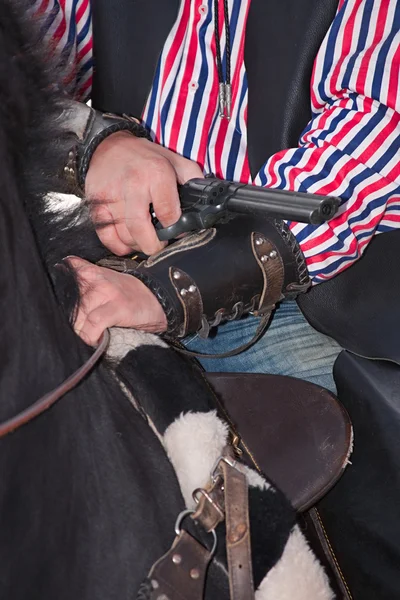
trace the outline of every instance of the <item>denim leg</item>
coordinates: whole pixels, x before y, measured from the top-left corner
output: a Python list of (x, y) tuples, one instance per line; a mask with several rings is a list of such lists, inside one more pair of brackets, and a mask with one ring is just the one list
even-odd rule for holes
[[(276, 309), (266, 332), (254, 346), (236, 356), (222, 359), (199, 359), (206, 371), (223, 372), (248, 372), (287, 375), (313, 382), (336, 393), (336, 389), (332, 372), (334, 363), (342, 348), (335, 341), (312, 328), (302, 314), (295, 301), (283, 301)], [(250, 316), (241, 320), (229, 322), (219, 327), (217, 333), (214, 337), (203, 340), (196, 335), (187, 338), (183, 341), (188, 349), (204, 353), (221, 353), (245, 343), (251, 339), (255, 332), (260, 319)]]

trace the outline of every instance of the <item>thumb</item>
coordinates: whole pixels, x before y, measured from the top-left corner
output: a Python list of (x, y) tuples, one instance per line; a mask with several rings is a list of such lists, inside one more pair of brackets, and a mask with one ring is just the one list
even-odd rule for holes
[(73, 255), (68, 255), (62, 260), (65, 262), (69, 265), (75, 270), (79, 270), (80, 269), (91, 265), (92, 263), (89, 262), (84, 259), (81, 258)]

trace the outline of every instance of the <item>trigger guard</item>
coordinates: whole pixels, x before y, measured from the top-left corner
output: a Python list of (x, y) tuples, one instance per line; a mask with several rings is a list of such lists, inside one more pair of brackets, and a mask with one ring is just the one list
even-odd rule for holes
[(183, 233), (187, 233), (195, 230), (199, 230), (204, 228), (201, 217), (200, 217), (199, 213), (189, 211), (183, 213), (177, 222), (170, 226), (164, 228), (156, 229), (158, 237), (160, 241), (167, 241), (176, 238)]
[(179, 221), (174, 224), (168, 227), (164, 228), (157, 228), (156, 230), (158, 238), (161, 241), (168, 241), (175, 238), (180, 234), (181, 230), (179, 226)]
[(164, 228), (160, 228), (156, 227), (157, 234), (160, 241), (166, 241), (177, 238), (180, 234), (206, 229), (214, 226), (227, 212), (222, 205), (201, 205), (187, 210), (183, 209), (183, 212), (179, 220), (171, 226)]

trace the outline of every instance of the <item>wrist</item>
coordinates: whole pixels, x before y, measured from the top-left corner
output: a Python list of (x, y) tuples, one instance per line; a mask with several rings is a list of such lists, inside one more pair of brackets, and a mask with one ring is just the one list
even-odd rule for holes
[(94, 117), (84, 142), (78, 149), (77, 160), (77, 172), (78, 184), (81, 189), (84, 189), (85, 180), (89, 167), (90, 163), (97, 148), (111, 136), (126, 134), (122, 138), (130, 137), (130, 141), (134, 138), (144, 138), (150, 141), (150, 137), (146, 129), (133, 117), (104, 114), (94, 110)]
[(156, 295), (138, 278), (136, 278), (135, 287), (135, 296), (141, 295), (142, 304), (146, 306), (146, 313), (149, 317), (148, 322), (157, 323), (160, 332), (167, 330), (168, 324), (167, 316), (163, 307)]
[(131, 149), (133, 145), (137, 144), (138, 146), (152, 143), (146, 138), (142, 138), (136, 137), (131, 131), (122, 130), (110, 134), (101, 141), (94, 150), (90, 161), (89, 168), (92, 162), (99, 156), (100, 156), (116, 147), (116, 144), (120, 148), (126, 144)]
[(70, 101), (62, 105), (64, 109), (60, 117), (63, 124), (63, 128), (67, 135), (63, 140), (64, 154), (63, 178), (67, 183), (71, 191), (83, 191), (86, 177), (92, 157), (99, 146), (105, 142), (108, 138), (117, 134), (138, 138), (144, 138), (151, 141), (150, 135), (137, 119), (125, 115), (119, 116), (100, 112), (78, 102)]

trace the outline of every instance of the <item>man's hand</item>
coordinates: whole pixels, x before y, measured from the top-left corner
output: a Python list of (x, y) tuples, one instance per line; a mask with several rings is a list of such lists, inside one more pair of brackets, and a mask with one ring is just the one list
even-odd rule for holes
[(68, 261), (77, 273), (81, 294), (81, 301), (74, 328), (86, 343), (94, 346), (105, 329), (114, 326), (129, 327), (149, 332), (157, 333), (167, 330), (167, 321), (164, 311), (156, 298), (141, 281), (132, 276), (94, 265), (82, 259), (75, 257), (69, 257)]
[(151, 203), (157, 216), (163, 227), (170, 226), (178, 220), (181, 214), (177, 183), (182, 184), (192, 178), (204, 176), (198, 164), (143, 138), (136, 138), (128, 132), (118, 132), (105, 139), (94, 152), (86, 178), (85, 191), (88, 197), (104, 202), (94, 206), (93, 217), (96, 222), (114, 221), (114, 224), (98, 229), (98, 234), (103, 244), (114, 254), (124, 255), (135, 249), (150, 255), (160, 250), (164, 245), (159, 241), (151, 221), (149, 207)]

